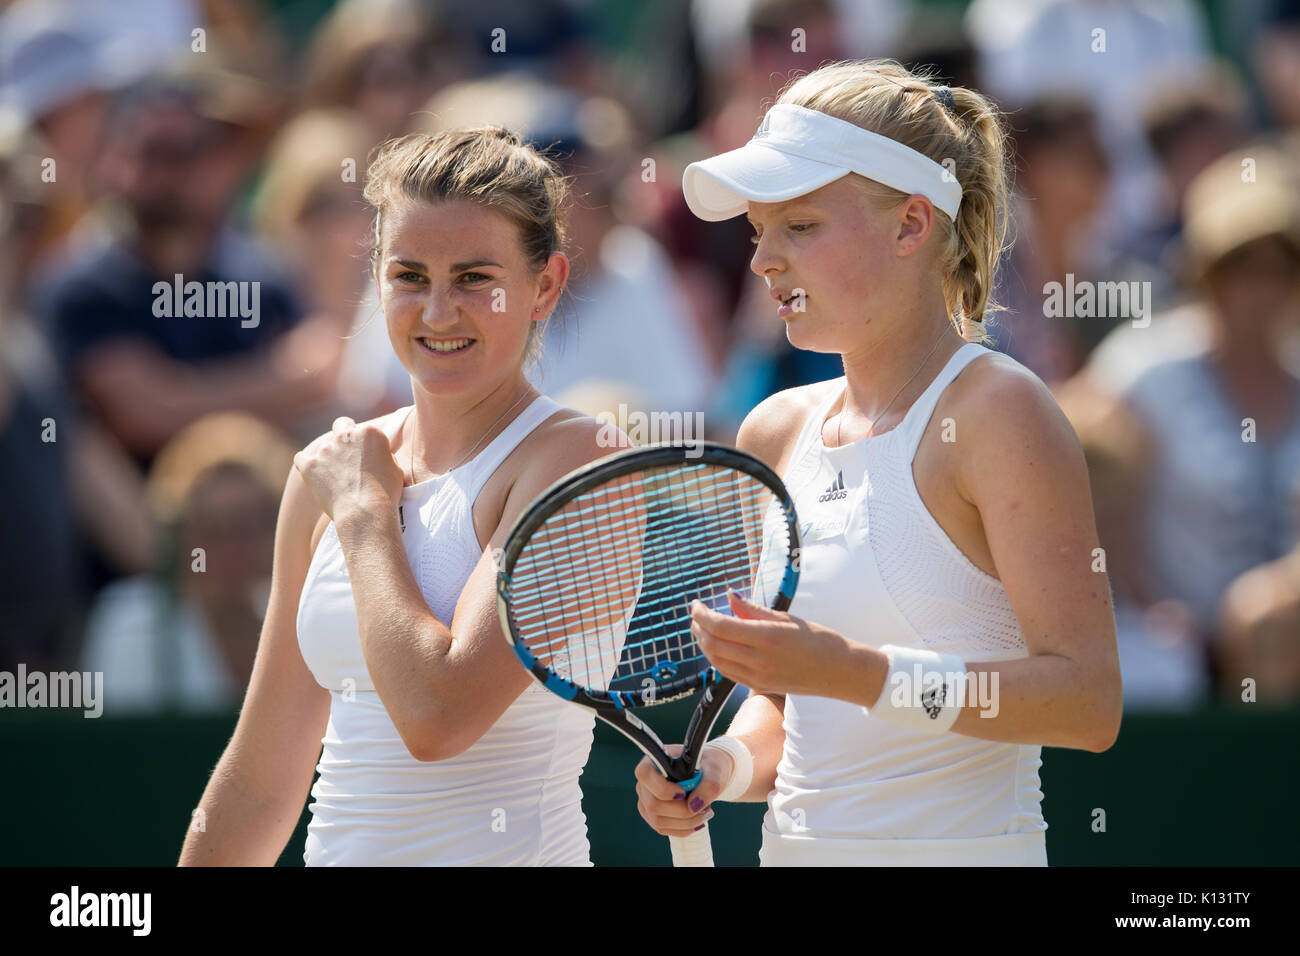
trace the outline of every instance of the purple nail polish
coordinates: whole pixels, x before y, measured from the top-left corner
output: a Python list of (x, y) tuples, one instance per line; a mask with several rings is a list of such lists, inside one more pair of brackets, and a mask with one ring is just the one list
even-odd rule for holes
[(685, 792), (680, 792), (674, 795), (673, 800), (685, 800), (686, 796)]
[(689, 808), (694, 812), (701, 812), (704, 808), (704, 804), (701, 798), (697, 796), (690, 801)]
[(704, 829), (708, 825), (706, 824), (702, 824), (693, 829), (697, 832)]

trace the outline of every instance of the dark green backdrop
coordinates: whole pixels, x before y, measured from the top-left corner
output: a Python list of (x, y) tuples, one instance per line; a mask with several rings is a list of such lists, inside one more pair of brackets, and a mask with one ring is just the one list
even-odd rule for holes
[[(1118, 744), (1104, 755), (1045, 748), (1042, 775), (1051, 864), (1198, 865), (1296, 864), (1300, 858), (1294, 802), (1300, 783), (1295, 757), (1300, 736), (1300, 710), (1279, 713), (1243, 707), (1176, 716), (1126, 715)], [(234, 717), (82, 718), (78, 713), (0, 711), (0, 865), (170, 865), (175, 862), (195, 805), (233, 727)], [(667, 843), (643, 825), (635, 809), (631, 772), (638, 756), (634, 747), (601, 725), (583, 783), (594, 862), (604, 865), (668, 865)], [(761, 805), (722, 806), (711, 827), (718, 865), (756, 865)], [(279, 863), (300, 866), (307, 818), (305, 814)], [(672, 726), (689, 714), (689, 701), (662, 708)], [(1105, 809), (1106, 832), (1093, 832), (1093, 808)]]

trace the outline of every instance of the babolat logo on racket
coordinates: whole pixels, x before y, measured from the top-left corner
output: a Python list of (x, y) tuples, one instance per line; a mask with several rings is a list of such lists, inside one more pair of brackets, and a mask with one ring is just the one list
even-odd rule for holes
[(828, 489), (818, 499), (819, 504), (845, 498), (847, 494), (841, 470)]

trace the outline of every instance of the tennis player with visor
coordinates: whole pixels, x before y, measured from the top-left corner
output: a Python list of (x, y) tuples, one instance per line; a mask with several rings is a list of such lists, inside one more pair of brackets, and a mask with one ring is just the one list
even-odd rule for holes
[(723, 674), (752, 689), (726, 734), (704, 748), (702, 781), (689, 795), (643, 760), (636, 771), (639, 812), (662, 835), (687, 835), (711, 818), (717, 801), (767, 801), (760, 858), (762, 865), (1047, 865), (1039, 771), (1043, 745), (1102, 752), (1114, 743), (1120, 726), (1121, 690), (1113, 611), (1082, 452), (1071, 427), (1042, 382), (1017, 362), (982, 345), (996, 266), (1005, 246), (1007, 183), (1004, 131), (994, 104), (972, 89), (939, 86), (891, 61), (855, 61), (826, 65), (788, 85), (744, 147), (694, 163), (684, 173), (685, 197), (694, 214), (710, 222), (745, 214), (755, 229), (752, 271), (766, 283), (792, 347), (842, 356), (844, 377), (777, 393), (753, 409), (740, 428), (737, 443), (781, 474), (797, 507), (803, 542), (798, 593), (787, 613), (731, 598), (732, 617), (696, 604), (692, 624), (703, 651)]

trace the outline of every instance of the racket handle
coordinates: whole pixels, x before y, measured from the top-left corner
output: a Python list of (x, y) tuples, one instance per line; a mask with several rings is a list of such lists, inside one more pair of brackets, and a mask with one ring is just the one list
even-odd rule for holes
[(714, 867), (710, 835), (707, 824), (703, 828), (687, 837), (669, 837), (674, 867)]

